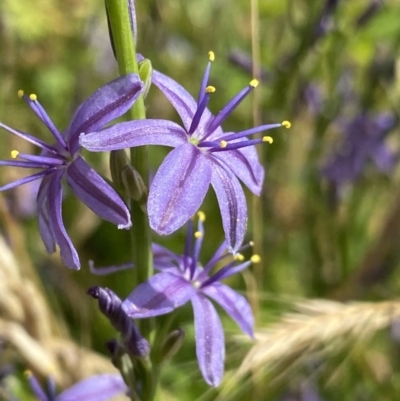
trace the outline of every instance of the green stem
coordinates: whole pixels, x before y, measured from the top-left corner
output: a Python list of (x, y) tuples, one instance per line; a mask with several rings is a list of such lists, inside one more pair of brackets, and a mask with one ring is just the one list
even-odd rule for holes
[[(120, 74), (134, 73), (138, 74), (138, 66), (135, 45), (132, 34), (127, 3), (125, 0), (106, 0), (107, 11), (117, 60)], [(151, 248), (151, 238), (149, 224), (147, 216), (136, 202), (132, 202), (131, 208), (133, 224), (131, 231), (133, 258), (136, 268), (134, 270), (136, 275), (135, 280), (136, 284), (147, 280), (153, 274), (153, 264)], [(145, 183), (148, 183), (149, 173), (147, 151), (147, 146), (136, 148), (130, 150), (132, 164), (141, 175)], [(142, 119), (146, 118), (143, 97), (140, 96), (129, 112), (129, 119)], [(144, 332), (143, 329), (147, 331), (146, 327), (142, 327), (142, 334), (147, 337), (149, 332)]]
[[(131, 27), (127, 0), (105, 0), (111, 34), (120, 75), (132, 73), (139, 73), (134, 39)], [(153, 273), (153, 263), (151, 247), (151, 236), (148, 217), (137, 202), (131, 201), (132, 229), (131, 228), (132, 249), (132, 257), (136, 267), (134, 270), (134, 286), (147, 280)], [(154, 399), (157, 379), (154, 368), (150, 360), (148, 360), (141, 372), (143, 377), (141, 377), (142, 385), (141, 397), (142, 401), (150, 401)], [(149, 180), (149, 173), (147, 151), (147, 146), (130, 149), (131, 163), (142, 177), (144, 182), (148, 184)], [(143, 96), (140, 96), (137, 100), (128, 114), (130, 120), (141, 119), (146, 119)], [(149, 319), (148, 321), (144, 320), (140, 325), (140, 329), (144, 337), (149, 337), (153, 322)]]

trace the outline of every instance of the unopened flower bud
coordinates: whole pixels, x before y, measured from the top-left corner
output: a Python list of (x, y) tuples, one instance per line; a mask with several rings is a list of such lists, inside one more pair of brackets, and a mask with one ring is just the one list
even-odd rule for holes
[(165, 338), (160, 350), (160, 357), (161, 361), (165, 362), (166, 360), (170, 359), (178, 352), (182, 345), (184, 340), (185, 334), (184, 330), (182, 328), (178, 328), (167, 334), (169, 335)]
[(134, 322), (124, 311), (121, 306), (122, 302), (118, 296), (114, 292), (107, 288), (102, 288), (98, 286), (89, 289), (87, 293), (98, 300), (100, 309), (104, 315), (108, 318), (115, 329), (121, 333), (122, 342), (130, 354), (136, 357), (142, 358), (147, 356), (149, 352), (149, 344), (146, 339), (142, 337)]
[(121, 177), (123, 185), (124, 190), (129, 197), (139, 203), (141, 206), (146, 204), (147, 201), (148, 189), (138, 171), (131, 165), (127, 165), (123, 167), (121, 173)]
[(112, 180), (117, 189), (121, 191), (126, 191), (122, 180), (122, 171), (124, 167), (130, 164), (129, 158), (126, 154), (125, 150), (110, 151), (110, 168)]
[(141, 61), (140, 61), (138, 66), (139, 68), (139, 75), (144, 85), (144, 90), (143, 88), (142, 94), (144, 98), (146, 97), (150, 88), (152, 82), (152, 78), (153, 70), (151, 62), (149, 59), (145, 59)]

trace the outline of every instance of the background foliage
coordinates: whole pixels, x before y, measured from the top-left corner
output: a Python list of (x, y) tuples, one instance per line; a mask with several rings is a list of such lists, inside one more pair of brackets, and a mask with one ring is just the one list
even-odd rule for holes
[[(251, 342), (237, 335), (237, 329), (229, 319), (223, 321), (228, 333), (226, 379), (220, 389), (210, 391), (202, 380), (195, 359), (191, 307), (181, 310), (180, 317), (187, 336), (184, 346), (164, 370), (160, 399), (198, 400), (395, 400), (399, 391), (399, 307), (397, 299), (400, 287), (400, 172), (398, 166), (383, 173), (367, 158), (359, 177), (349, 180), (335, 192), (321, 170), (334, 152), (343, 152), (342, 141), (348, 134), (341, 123), (367, 112), (373, 115), (384, 111), (394, 116), (394, 125), (383, 142), (397, 157), (400, 145), (398, 124), (400, 91), (399, 70), (400, 24), (400, 3), (395, 0), (377, 1), (259, 0), (256, 20), (248, 0), (137, 0), (139, 51), (152, 61), (154, 67), (177, 80), (196, 95), (210, 49), (216, 54), (210, 81), (217, 89), (209, 105), (215, 113), (254, 76), (247, 63), (259, 52), (262, 81), (253, 98), (244, 102), (225, 124), (225, 129), (239, 131), (255, 124), (290, 120), (293, 128), (274, 133), (274, 144), (258, 148), (266, 166), (266, 180), (260, 201), (247, 196), (251, 206), (248, 240), (254, 239), (263, 262), (230, 283), (249, 295), (257, 318), (257, 341)], [(91, 285), (109, 286), (123, 298), (133, 288), (130, 271), (105, 278), (91, 276), (86, 265), (91, 258), (100, 266), (126, 261), (130, 254), (128, 235), (99, 219), (67, 192), (64, 214), (67, 228), (86, 266), (78, 273), (63, 268), (57, 255), (46, 255), (37, 230), (33, 185), (0, 194), (0, 228), (4, 258), (0, 260), (3, 290), (0, 302), (0, 336), (4, 341), (2, 365), (12, 364), (14, 375), (4, 378), (3, 386), (27, 397), (20, 372), (29, 365), (44, 377), (52, 372), (43, 365), (43, 354), (29, 359), (14, 332), (16, 326), (42, 347), (42, 351), (59, 362), (60, 349), (38, 334), (42, 325), (49, 325), (48, 336), (65, 341), (64, 347), (77, 347), (88, 361), (100, 356), (83, 353), (90, 348), (105, 354), (104, 343), (114, 334), (108, 322), (98, 313), (96, 304), (85, 293)], [(47, 139), (38, 121), (16, 95), (18, 89), (36, 93), (57, 126), (64, 128), (76, 106), (97, 88), (118, 75), (110, 44), (103, 2), (92, 0), (4, 0), (0, 4), (0, 122)], [(223, 237), (215, 195), (208, 194), (203, 210), (207, 213), (205, 247), (202, 259), (206, 261)], [(148, 116), (179, 120), (161, 93), (153, 88), (146, 101)], [(56, 379), (61, 387), (106, 366), (105, 359), (74, 372), (69, 364)], [(8, 158), (12, 149), (28, 151), (28, 145), (2, 131), (1, 136), (0, 159)], [(104, 175), (108, 175), (108, 154), (84, 154)], [(167, 238), (153, 238), (177, 251), (183, 250), (184, 231)], [(151, 166), (155, 170), (168, 150), (151, 148)], [(13, 180), (20, 171), (1, 168), (1, 185)], [(31, 304), (17, 300), (21, 294), (44, 307), (36, 312)], [(20, 271), (19, 280), (12, 281), (10, 266)], [(22, 318), (12, 311), (21, 302)], [(297, 311), (288, 321), (287, 312)], [(36, 289), (32, 299), (29, 285)], [(255, 352), (261, 360), (250, 359)], [(364, 140), (354, 145), (362, 148)]]

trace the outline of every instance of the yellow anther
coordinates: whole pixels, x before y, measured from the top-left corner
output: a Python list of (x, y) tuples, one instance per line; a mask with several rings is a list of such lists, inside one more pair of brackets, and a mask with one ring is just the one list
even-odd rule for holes
[(35, 94), (30, 94), (29, 97), (30, 100), (35, 101), (37, 100), (37, 95)]
[(12, 150), (11, 153), (11, 158), (16, 159), (18, 157), (19, 153), (17, 150)]
[(201, 238), (203, 235), (200, 231), (196, 231), (194, 234), (194, 237), (197, 239)]
[(282, 125), (283, 126), (288, 129), (291, 127), (291, 123), (288, 121), (286, 120), (281, 123)]
[(222, 140), (220, 142), (220, 147), (222, 148), (226, 148), (226, 147), (228, 143), (226, 142), (228, 141)]
[(262, 139), (263, 142), (268, 142), (270, 144), (274, 143), (273, 142), (273, 138), (270, 136), (264, 136)]
[(19, 98), (22, 98), (24, 94), (24, 91), (22, 90), (18, 90), (17, 94)]
[(259, 82), (257, 79), (254, 79), (250, 81), (249, 85), (253, 87), (254, 88), (256, 88), (258, 86)]
[(250, 259), (251, 262), (254, 263), (259, 263), (261, 262), (261, 258), (258, 254), (254, 254)]
[(254, 241), (250, 241), (249, 244), (252, 248), (254, 245)]
[(215, 55), (213, 51), (209, 51), (208, 55), (209, 57), (209, 59), (211, 62), (215, 60)]
[(206, 93), (214, 93), (216, 90), (217, 89), (213, 86), (207, 86), (205, 90)]
[(200, 221), (203, 222), (205, 221), (206, 217), (205, 213), (201, 211), (197, 211), (199, 212), (197, 214)]
[(235, 260), (242, 261), (244, 260), (244, 256), (242, 254), (238, 253), (234, 256), (234, 258)]
[(33, 374), (31, 370), (25, 370), (24, 373), (24, 375), (28, 378), (32, 376)]

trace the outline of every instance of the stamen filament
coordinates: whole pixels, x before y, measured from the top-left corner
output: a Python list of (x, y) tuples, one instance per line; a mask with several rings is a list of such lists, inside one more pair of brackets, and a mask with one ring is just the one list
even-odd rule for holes
[(30, 182), (34, 181), (43, 177), (53, 172), (55, 170), (46, 168), (46, 170), (44, 170), (29, 176), (12, 182), (8, 184), (1, 187), (0, 186), (0, 191), (3, 191), (14, 188), (27, 183)]
[(42, 141), (41, 140), (30, 135), (14, 129), (0, 122), (0, 126), (9, 132), (25, 140), (42, 149), (48, 150), (50, 152), (58, 155), (59, 153), (55, 148)]
[(12, 151), (19, 153), (15, 156), (17, 157), (17, 156), (21, 159), (29, 161), (47, 165), (48, 166), (58, 166), (62, 165), (66, 162), (65, 161), (58, 158), (53, 158), (49, 157), (39, 156), (27, 154), (22, 154), (17, 151)]
[(39, 118), (49, 130), (52, 134), (58, 143), (65, 149), (67, 149), (67, 145), (64, 139), (59, 132), (50, 118), (47, 113), (37, 99), (37, 97), (35, 94), (31, 94), (28, 99), (27, 95), (22, 97), (27, 101), (28, 104)]
[(258, 139), (245, 140), (243, 141), (231, 143), (223, 147), (221, 147), (220, 143), (218, 147), (214, 147), (208, 150), (208, 152), (213, 152), (226, 151), (233, 150), (258, 144), (268, 142), (268, 143), (272, 143), (273, 139), (269, 136), (265, 136), (264, 138)]
[(188, 134), (191, 135), (197, 128), (199, 124), (201, 117), (203, 114), (205, 109), (206, 109), (209, 99), (209, 94), (215, 92), (215, 88), (211, 86), (210, 86), (205, 89), (205, 92), (201, 102), (198, 106), (193, 118)]
[(221, 124), (233, 111), (242, 101), (254, 88), (253, 80), (248, 86), (243, 89), (233, 98), (223, 108), (217, 115), (210, 123), (206, 130), (206, 135), (201, 139), (204, 140), (212, 134)]
[(214, 282), (219, 281), (235, 274), (245, 269), (250, 266), (251, 262), (252, 261), (247, 261), (239, 265), (235, 266), (236, 261), (233, 261), (218, 271), (217, 272), (202, 283), (200, 288), (205, 287), (208, 285), (212, 284)]
[(211, 51), (208, 53), (209, 57), (209, 61), (206, 68), (202, 81), (199, 93), (198, 100), (197, 104), (200, 105), (202, 102), (204, 98), (205, 92), (206, 94), (206, 89), (208, 82), (209, 77), (211, 68), (211, 63), (214, 61), (215, 57), (214, 53)]

